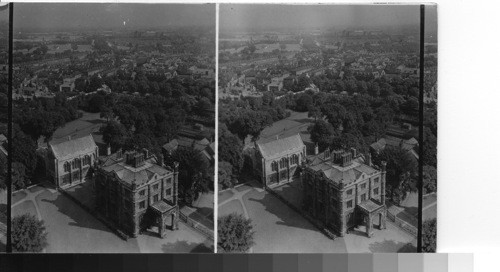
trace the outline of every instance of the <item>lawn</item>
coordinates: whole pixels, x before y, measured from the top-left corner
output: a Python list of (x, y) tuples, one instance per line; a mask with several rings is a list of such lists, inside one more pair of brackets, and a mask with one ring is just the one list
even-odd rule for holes
[(32, 201), (25, 201), (13, 207), (12, 208), (11, 210), (12, 216), (22, 215), (28, 213), (35, 216), (37, 218), (38, 218), (37, 214), (36, 209)]
[(230, 190), (225, 190), (225, 191), (218, 194), (218, 202), (221, 203), (229, 199), (234, 196), (234, 193)]
[(11, 203), (15, 204), (16, 203), (25, 198), (28, 195), (25, 192), (21, 191), (14, 193), (12, 195)]
[(233, 213), (234, 212), (238, 214), (244, 214), (243, 208), (240, 201), (235, 199), (223, 205), (218, 208), (218, 217)]
[(108, 252), (131, 253), (139, 253), (139, 248), (135, 240), (124, 241), (112, 232), (93, 216), (81, 208), (70, 199), (58, 192), (52, 193), (45, 191), (37, 196), (36, 199), (47, 228), (49, 245), (46, 249), (48, 253), (103, 253)]
[(244, 196), (244, 202), (254, 226), (255, 236), (255, 245), (252, 252), (260, 253), (346, 253), (346, 247), (343, 239), (339, 238), (332, 240), (328, 238), (324, 235), (304, 218), (275, 197), (267, 192), (260, 192), (253, 190)]

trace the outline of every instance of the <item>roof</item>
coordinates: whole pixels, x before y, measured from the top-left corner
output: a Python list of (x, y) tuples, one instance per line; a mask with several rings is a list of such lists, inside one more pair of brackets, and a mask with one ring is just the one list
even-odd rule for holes
[(309, 161), (307, 167), (315, 172), (320, 171), (329, 179), (335, 183), (339, 184), (340, 183), (347, 184), (355, 182), (359, 180), (363, 180), (368, 177), (379, 172), (380, 171), (371, 166), (364, 164), (364, 158), (359, 156), (351, 161), (353, 162), (349, 165), (344, 167), (338, 164), (334, 163), (332, 158), (325, 158), (324, 152), (317, 155), (308, 158)]
[(363, 202), (362, 202), (358, 204), (359, 207), (364, 210), (368, 212), (372, 212), (382, 207), (383, 206), (377, 203), (372, 200), (368, 200)]
[(174, 208), (175, 207), (171, 205), (164, 201), (158, 201), (160, 202), (153, 203), (150, 207), (156, 211), (162, 214), (165, 213)]
[(59, 160), (64, 160), (81, 155), (90, 153), (95, 151), (97, 147), (92, 136), (88, 135), (83, 137), (69, 140), (62, 142), (57, 143), (53, 142), (49, 143), (50, 148), (55, 157)]
[(147, 183), (154, 178), (155, 175), (164, 176), (173, 172), (157, 164), (155, 157), (151, 157), (145, 160), (143, 165), (136, 167), (132, 166), (134, 165), (127, 164), (123, 158), (118, 158), (116, 153), (105, 158), (100, 168), (107, 172), (114, 172), (120, 180), (128, 184), (133, 185), (131, 184), (141, 185)]
[(280, 157), (287, 154), (302, 151), (305, 146), (299, 134), (298, 134), (287, 137), (279, 139), (265, 143), (258, 143), (257, 146), (259, 151), (264, 158), (269, 159)]

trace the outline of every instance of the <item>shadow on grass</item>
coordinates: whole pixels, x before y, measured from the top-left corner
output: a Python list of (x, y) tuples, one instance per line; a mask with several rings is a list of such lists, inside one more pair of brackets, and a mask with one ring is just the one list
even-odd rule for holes
[(417, 252), (417, 249), (413, 244), (400, 242), (396, 243), (395, 241), (391, 240), (385, 240), (381, 242), (376, 242), (369, 245), (369, 250), (373, 253), (395, 253), (393, 252), (402, 253), (413, 253)]
[(178, 242), (170, 243), (162, 245), (162, 251), (165, 253), (175, 253), (173, 252), (182, 253), (213, 253), (213, 246), (208, 246), (204, 243), (189, 243), (186, 241), (176, 241)]
[(76, 203), (71, 199), (59, 192), (51, 194), (50, 192), (45, 192), (37, 196), (37, 200), (41, 198), (40, 202), (44, 203), (48, 203), (53, 205), (57, 208), (57, 212), (65, 215), (70, 219), (68, 225), (73, 226), (92, 229), (108, 232), (113, 232), (109, 229), (101, 222), (86, 210)]
[[(252, 197), (248, 196), (244, 196), (244, 201), (253, 202), (258, 203), (264, 206), (265, 211), (274, 215), (280, 220), (275, 224), (285, 226), (299, 228), (309, 230), (320, 231), (315, 227), (300, 214), (279, 199), (268, 192), (259, 193), (257, 192), (251, 192)], [(249, 213), (249, 217), (255, 221), (259, 221), (258, 220), (259, 215), (252, 215), (251, 208), (247, 204), (247, 209)]]

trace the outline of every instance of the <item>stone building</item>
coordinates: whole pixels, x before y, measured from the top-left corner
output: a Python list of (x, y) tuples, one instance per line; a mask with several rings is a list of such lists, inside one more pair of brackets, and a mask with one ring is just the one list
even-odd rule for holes
[(306, 148), (299, 134), (283, 138), (278, 139), (264, 143), (256, 143), (256, 149), (254, 163), (254, 170), (257, 176), (259, 176), (264, 186), (272, 186), (284, 182), (289, 182), (293, 178), (306, 155)]
[(141, 152), (131, 151), (123, 153), (121, 150), (109, 156), (102, 159), (96, 171), (95, 178), (95, 188), (97, 209), (123, 232), (136, 238), (140, 231), (156, 225), (160, 237), (165, 237), (167, 228), (173, 230), (177, 229), (179, 209), (178, 204), (178, 164), (174, 162), (174, 168), (165, 167), (161, 157), (158, 159), (144, 148)]
[(367, 237), (373, 236), (373, 226), (375, 225), (380, 229), (385, 229), (386, 223), (385, 189), (386, 175), (386, 163), (382, 161), (381, 170), (372, 165), (370, 155), (360, 156), (354, 148), (347, 152), (340, 150), (331, 151), (327, 149), (322, 153), (309, 157), (303, 168), (302, 176), (303, 194), (303, 207), (305, 211), (324, 225), (326, 229), (338, 235), (343, 236), (350, 230), (360, 225), (365, 225)]
[(50, 176), (57, 187), (64, 188), (70, 187), (83, 182), (89, 173), (89, 171), (96, 163), (98, 156), (98, 148), (91, 134), (83, 137), (73, 139), (69, 138), (61, 142), (50, 142), (45, 162), (46, 166), (46, 173)]

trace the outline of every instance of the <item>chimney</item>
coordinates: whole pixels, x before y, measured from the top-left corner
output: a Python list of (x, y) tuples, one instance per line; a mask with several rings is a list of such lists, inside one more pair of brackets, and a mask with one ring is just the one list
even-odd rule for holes
[(351, 149), (352, 159), (355, 159), (357, 156), (357, 152), (356, 148), (351, 147), (350, 151)]
[(352, 162), (352, 153), (348, 152), (345, 152), (341, 154), (341, 161), (342, 167), (344, 167), (349, 166)]
[(116, 158), (118, 159), (122, 159), (123, 157), (123, 152), (121, 148), (116, 152)]
[(385, 205), (386, 195), (385, 189), (386, 177), (386, 163), (387, 162), (383, 161), (381, 163), (381, 171), (382, 169), (381, 176), (381, 204), (384, 205)]
[(108, 144), (106, 151), (106, 155), (108, 156), (111, 155), (111, 146)]
[(148, 149), (144, 148), (142, 150), (144, 155), (144, 159), (150, 158), (149, 157), (149, 153)]
[(317, 143), (316, 142), (314, 149), (314, 155), (318, 155), (319, 151), (319, 148)]
[(174, 162), (173, 164), (174, 168), (174, 172), (173, 189), (173, 202), (174, 206), (177, 206), (178, 198), (178, 173), (179, 175), (178, 168), (179, 164), (178, 162)]
[(280, 139), (279, 138), (279, 135), (276, 135), (276, 140)]
[(371, 166), (372, 162), (371, 161), (371, 156), (370, 152), (367, 152), (365, 158), (365, 163), (366, 165)]
[(381, 168), (382, 172), (386, 172), (386, 165), (387, 165), (386, 161), (382, 161), (381, 164)]
[(67, 138), (68, 141), (72, 140), (71, 139), (71, 135), (68, 135)]
[(330, 158), (330, 150), (328, 147), (324, 152), (324, 158), (325, 160)]
[(162, 154), (161, 153), (158, 157), (158, 165), (159, 165), (163, 167), (164, 167), (164, 158)]

